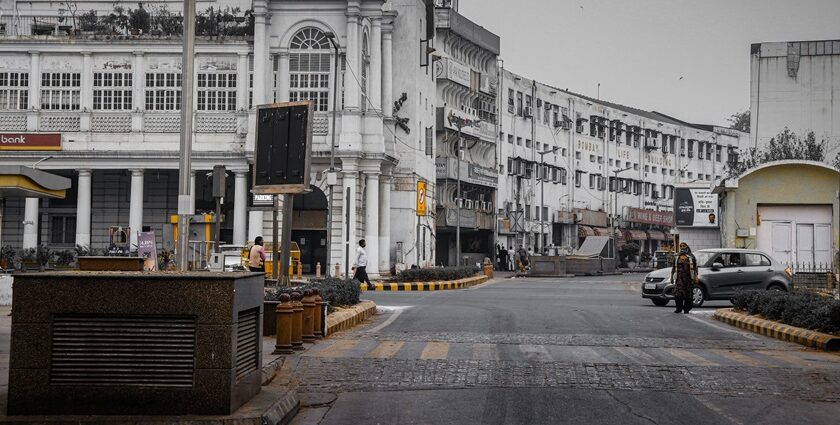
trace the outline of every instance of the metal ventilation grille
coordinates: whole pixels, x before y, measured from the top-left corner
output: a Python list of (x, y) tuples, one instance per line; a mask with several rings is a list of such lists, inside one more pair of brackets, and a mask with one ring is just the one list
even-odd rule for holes
[(190, 387), (194, 384), (195, 318), (182, 316), (55, 315), (53, 319), (50, 372), (50, 383), (54, 385), (106, 386)]
[(239, 312), (237, 324), (236, 363), (236, 381), (257, 370), (258, 364), (258, 345), (260, 341), (258, 334), (258, 330), (259, 308)]

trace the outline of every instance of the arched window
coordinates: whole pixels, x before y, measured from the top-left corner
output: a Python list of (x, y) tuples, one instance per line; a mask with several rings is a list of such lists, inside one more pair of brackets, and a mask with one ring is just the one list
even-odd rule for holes
[(290, 85), (290, 101), (297, 101), (311, 100), (315, 111), (323, 112), (328, 111), (331, 57), (330, 42), (322, 31), (313, 27), (306, 27), (297, 32), (292, 39), (290, 45), (289, 77)]
[(368, 106), (368, 78), (370, 71), (370, 55), (368, 39), (368, 35), (366, 31), (363, 36), (362, 53), (361, 86), (361, 107), (362, 111), (366, 111)]

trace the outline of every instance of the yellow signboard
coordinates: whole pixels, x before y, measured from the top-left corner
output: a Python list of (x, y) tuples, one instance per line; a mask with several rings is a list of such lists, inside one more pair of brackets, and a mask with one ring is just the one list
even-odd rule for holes
[(417, 181), (416, 207), (416, 211), (418, 216), (426, 216), (427, 199), (426, 186), (426, 181)]

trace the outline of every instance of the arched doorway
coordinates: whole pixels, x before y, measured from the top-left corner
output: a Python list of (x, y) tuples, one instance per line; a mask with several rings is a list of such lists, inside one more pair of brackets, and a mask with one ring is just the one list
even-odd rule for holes
[(310, 193), (294, 195), (292, 223), (292, 240), (296, 242), (301, 250), (301, 260), (303, 268), (303, 273), (311, 274), (315, 273), (316, 265), (319, 261), (322, 266), (322, 270), (326, 270), (327, 250), (327, 199), (323, 191), (315, 186), (310, 186)]

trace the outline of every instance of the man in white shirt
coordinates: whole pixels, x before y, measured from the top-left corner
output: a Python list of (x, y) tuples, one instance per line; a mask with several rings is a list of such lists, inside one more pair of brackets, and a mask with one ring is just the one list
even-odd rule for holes
[(366, 267), (368, 263), (368, 259), (367, 254), (364, 248), (366, 245), (365, 239), (361, 239), (358, 244), (359, 244), (356, 253), (356, 258), (354, 264), (354, 276), (353, 278), (357, 280), (361, 283), (367, 283), (368, 287), (370, 287), (371, 283), (366, 272)]

